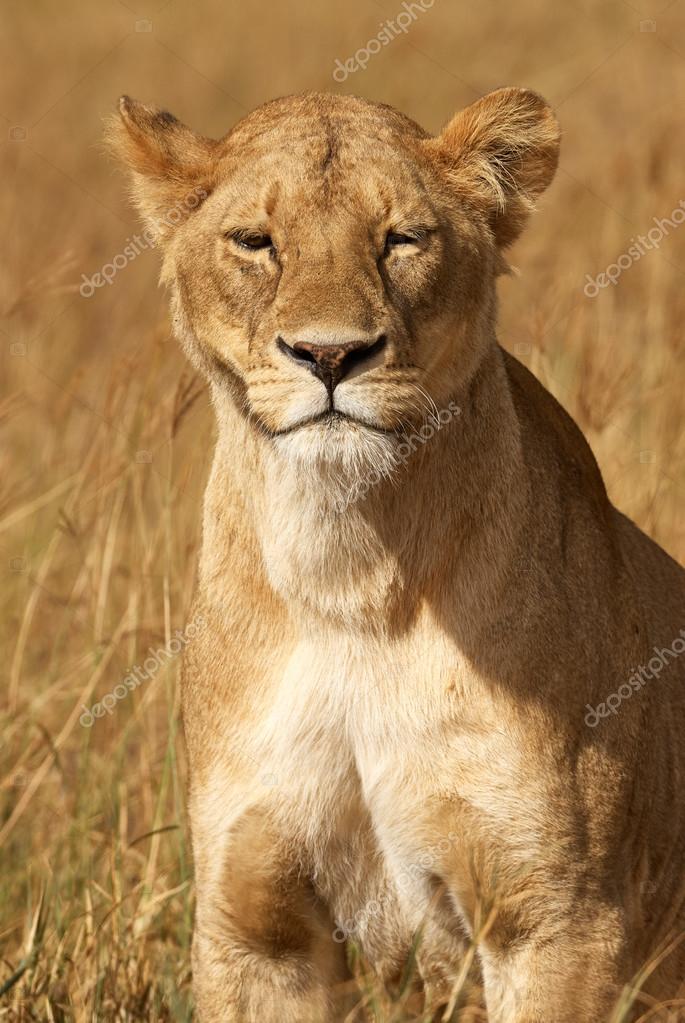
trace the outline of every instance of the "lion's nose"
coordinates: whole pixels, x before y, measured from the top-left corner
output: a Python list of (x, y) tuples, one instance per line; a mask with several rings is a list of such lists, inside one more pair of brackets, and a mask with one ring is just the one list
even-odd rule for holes
[(324, 383), (330, 395), (341, 381), (347, 377), (357, 368), (361, 373), (378, 365), (374, 357), (382, 353), (387, 343), (386, 337), (382, 335), (375, 340), (361, 339), (344, 342), (332, 342), (318, 341), (314, 342), (296, 341), (291, 346), (280, 337), (277, 342), (279, 349), (291, 358), (305, 366)]

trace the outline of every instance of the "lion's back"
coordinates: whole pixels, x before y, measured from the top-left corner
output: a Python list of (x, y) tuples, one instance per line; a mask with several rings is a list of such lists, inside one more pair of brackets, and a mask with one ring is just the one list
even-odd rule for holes
[[(654, 644), (672, 646), (675, 640), (680, 639), (685, 647), (685, 570), (631, 520), (615, 509), (616, 530), (622, 554), (628, 570), (633, 578)], [(685, 680), (685, 649), (680, 658), (678, 676)]]

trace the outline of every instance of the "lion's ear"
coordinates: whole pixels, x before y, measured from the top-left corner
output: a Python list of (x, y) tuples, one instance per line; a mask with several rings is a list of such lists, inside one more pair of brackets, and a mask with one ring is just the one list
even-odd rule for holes
[(133, 197), (146, 223), (162, 239), (208, 196), (213, 188), (216, 142), (195, 133), (168, 112), (144, 105), (125, 96), (119, 100), (119, 114), (110, 118), (105, 131), (106, 144), (131, 171), (133, 182)]
[(550, 184), (557, 167), (560, 143), (559, 125), (549, 105), (537, 93), (524, 89), (506, 88), (492, 92), (457, 114), (431, 144), (437, 147), (456, 182), (461, 182), (483, 202), (498, 245), (503, 248), (512, 243), (519, 235), (534, 205), (535, 198)]

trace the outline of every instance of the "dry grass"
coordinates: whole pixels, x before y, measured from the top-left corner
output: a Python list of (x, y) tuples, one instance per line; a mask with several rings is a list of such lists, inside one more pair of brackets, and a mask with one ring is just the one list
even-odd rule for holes
[[(0, 987), (0, 1018), (10, 1020), (189, 1020), (189, 954), (193, 893), (183, 805), (184, 765), (179, 729), (176, 661), (169, 664), (88, 730), (78, 723), (83, 706), (107, 692), (186, 620), (198, 541), (200, 500), (212, 432), (206, 392), (188, 371), (169, 336), (163, 297), (156, 289), (157, 256), (147, 251), (89, 300), (78, 295), (78, 283), (119, 252), (138, 226), (123, 196), (122, 180), (97, 150), (103, 116), (122, 92), (162, 103), (207, 134), (221, 133), (244, 111), (274, 95), (310, 88), (340, 89), (330, 78), (336, 57), (344, 61), (402, 8), (400, 2), (367, 0), (329, 8), (307, 0), (259, 5), (175, 1), (135, 12), (122, 2), (48, 4), (39, 1), (14, 10), (0, 48), (3, 58), (0, 214), (5, 258), (0, 284), (2, 387), (0, 394), (0, 635), (3, 643), (0, 766)], [(685, 198), (682, 170), (685, 21), (682, 3), (572, 2), (557, 7), (533, 0), (505, 6), (490, 0), (440, 1), (341, 88), (393, 103), (432, 129), (479, 93), (505, 83), (536, 87), (556, 105), (565, 133), (561, 170), (538, 218), (512, 256), (524, 274), (502, 283), (502, 339), (559, 397), (584, 429), (601, 463), (613, 500), (681, 562), (685, 560), (685, 434), (683, 430), (685, 229), (677, 229), (593, 300), (583, 294), (586, 273), (595, 276)], [(375, 991), (379, 1019), (405, 1019), (409, 1008)], [(135, 21), (148, 17), (153, 31), (135, 31)], [(640, 31), (640, 22), (655, 18), (656, 32)]]

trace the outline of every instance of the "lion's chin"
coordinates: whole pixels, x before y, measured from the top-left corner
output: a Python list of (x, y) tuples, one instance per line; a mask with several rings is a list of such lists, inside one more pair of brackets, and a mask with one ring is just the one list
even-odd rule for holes
[(348, 418), (333, 416), (319, 421), (311, 422), (274, 438), (274, 447), (279, 456), (294, 466), (310, 473), (317, 472), (337, 489), (352, 490), (371, 477), (377, 479), (390, 476), (397, 467), (398, 461), (397, 451), (400, 439), (397, 434), (384, 431)]

